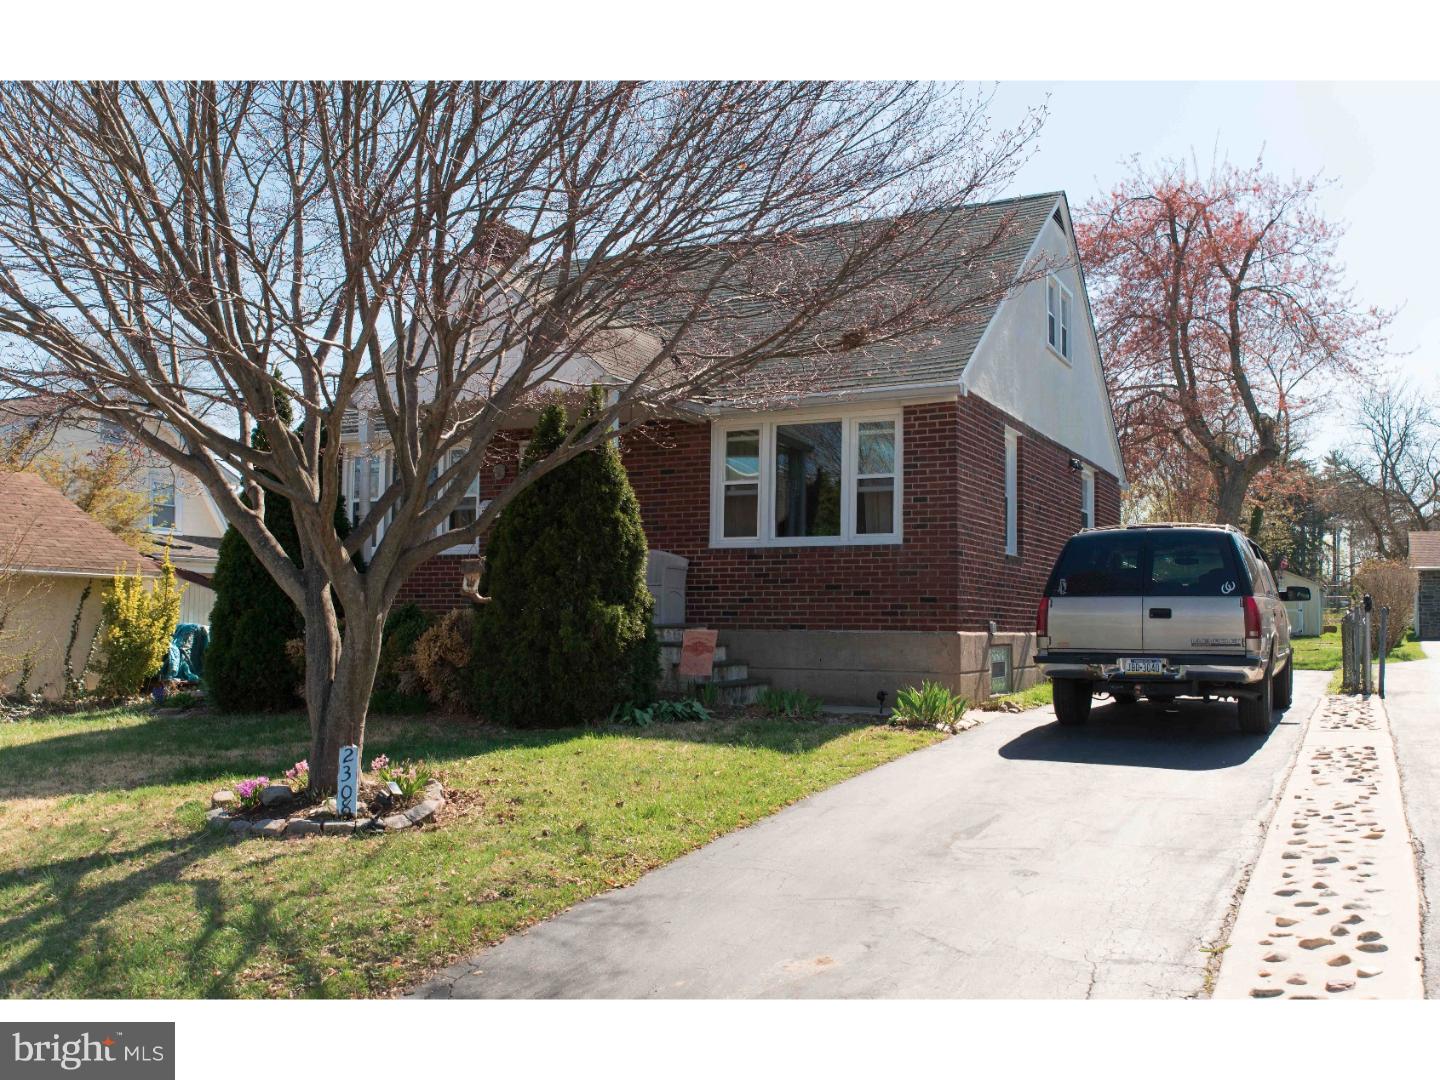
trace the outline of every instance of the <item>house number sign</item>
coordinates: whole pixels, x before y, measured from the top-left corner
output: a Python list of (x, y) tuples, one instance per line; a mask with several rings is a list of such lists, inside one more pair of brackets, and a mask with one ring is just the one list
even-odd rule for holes
[(358, 745), (348, 745), (341, 748), (339, 754), (339, 766), (337, 778), (336, 811), (341, 818), (353, 818), (356, 814), (359, 772), (358, 767)]

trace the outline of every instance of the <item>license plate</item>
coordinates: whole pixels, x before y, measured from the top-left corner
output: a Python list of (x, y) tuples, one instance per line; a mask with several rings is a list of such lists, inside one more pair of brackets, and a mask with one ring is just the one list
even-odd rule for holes
[(1119, 666), (1122, 674), (1163, 674), (1164, 662), (1161, 658), (1119, 658)]

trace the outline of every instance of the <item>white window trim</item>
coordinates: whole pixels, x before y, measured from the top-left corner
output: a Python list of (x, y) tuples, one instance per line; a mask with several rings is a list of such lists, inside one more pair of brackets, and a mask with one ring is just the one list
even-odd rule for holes
[(1082, 481), (1082, 512), (1085, 516), (1085, 528), (1095, 528), (1095, 471), (1091, 466), (1085, 465), (1081, 469)]
[[(147, 529), (152, 532), (164, 535), (175, 535), (181, 532), (180, 488), (176, 481), (173, 471), (163, 467), (149, 469), (147, 476), (147, 486), (151, 507), (150, 513), (147, 518)], [(165, 479), (170, 489), (170, 504), (172, 511), (172, 524), (167, 526), (155, 524), (155, 498), (157, 486), (165, 486)], [(166, 478), (157, 485), (157, 479), (163, 475)]]
[[(374, 499), (383, 494), (394, 480), (394, 451), (387, 446), (366, 447), (362, 444), (348, 444), (346, 449), (347, 461), (342, 480), (342, 500), (347, 513), (352, 516), (352, 527), (367, 514)], [(355, 466), (356, 454), (362, 462), (374, 457), (380, 460), (379, 490), (368, 492), (370, 468), (362, 469), (361, 491), (355, 491)], [(372, 537), (368, 539), (362, 549), (362, 556), (369, 560), (383, 539), (394, 513), (378, 523)], [(443, 555), (474, 555), (478, 550), (479, 538), (470, 542), (449, 546), (437, 554)], [(489, 504), (490, 500), (479, 497), (479, 473), (474, 483), (477, 497), (477, 519)], [(439, 536), (449, 529), (448, 520), (438, 525), (434, 535)]]
[[(712, 425), (710, 490), (710, 548), (777, 548), (893, 545), (903, 543), (903, 411), (897, 408), (797, 409), (771, 413), (752, 413), (715, 421)], [(843, 423), (841, 500), (842, 504), (841, 534), (834, 536), (804, 537), (775, 537), (774, 532), (774, 484), (775, 430), (777, 425), (826, 422)], [(856, 532), (857, 503), (858, 437), (860, 422), (887, 420), (894, 422), (895, 440), (894, 509), (895, 532), (885, 534), (863, 534)], [(723, 536), (726, 434), (732, 431), (756, 429), (760, 432), (760, 471), (758, 487), (758, 536), (748, 538)]]
[[(1049, 275), (1046, 280), (1045, 295), (1046, 320), (1044, 334), (1047, 349), (1057, 358), (1067, 365), (1071, 364), (1072, 360), (1074, 341), (1073, 320), (1075, 308), (1074, 293), (1056, 275)], [(1053, 310), (1050, 306), (1052, 284), (1059, 294), (1060, 310)], [(1057, 342), (1050, 342), (1049, 322), (1052, 316), (1055, 320), (1057, 329)], [(1070, 318), (1067, 322), (1064, 316), (1068, 306)], [(1063, 351), (1061, 345), (1066, 347)]]
[(1004, 478), (1004, 506), (1005, 556), (1018, 556), (1018, 478), (1019, 432), (1007, 426), (1004, 433), (1005, 443)]

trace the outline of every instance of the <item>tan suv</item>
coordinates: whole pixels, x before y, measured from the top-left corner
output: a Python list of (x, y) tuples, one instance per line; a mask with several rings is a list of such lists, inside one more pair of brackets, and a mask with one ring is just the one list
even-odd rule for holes
[(1153, 701), (1169, 701), (1180, 695), (1237, 699), (1241, 730), (1261, 735), (1272, 729), (1275, 709), (1290, 705), (1293, 681), (1289, 623), (1283, 601), (1309, 599), (1309, 589), (1279, 591), (1260, 548), (1234, 527), (1196, 524), (1162, 524), (1085, 530), (1068, 540), (1049, 579), (1037, 614), (1038, 662), (1053, 682), (1055, 710), (1062, 725), (1084, 724), (1095, 693), (1106, 693), (1119, 703), (1133, 703), (1142, 695)]

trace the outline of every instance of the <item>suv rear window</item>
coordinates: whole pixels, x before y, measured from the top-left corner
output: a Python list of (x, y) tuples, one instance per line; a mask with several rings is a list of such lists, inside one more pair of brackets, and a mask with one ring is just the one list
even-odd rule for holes
[(1149, 535), (1150, 555), (1145, 594), (1155, 596), (1217, 596), (1242, 595), (1248, 592), (1248, 579), (1239, 566), (1234, 544), (1229, 535), (1212, 532), (1156, 532)]
[(1139, 596), (1141, 591), (1141, 534), (1129, 532), (1085, 533), (1072, 538), (1063, 550), (1046, 589), (1046, 596)]
[(1251, 580), (1229, 534), (1212, 531), (1128, 531), (1082, 533), (1068, 541), (1046, 586), (1046, 596), (1217, 596), (1244, 595), (1251, 592)]

